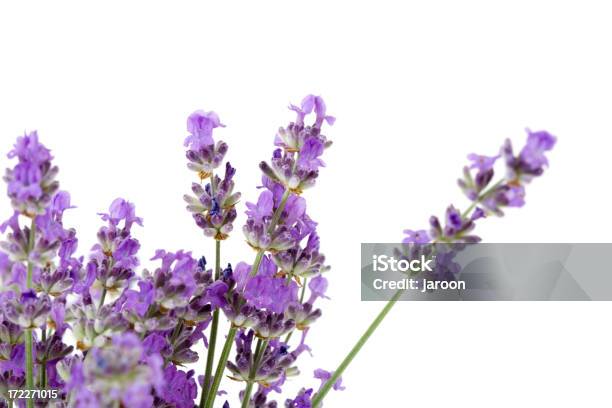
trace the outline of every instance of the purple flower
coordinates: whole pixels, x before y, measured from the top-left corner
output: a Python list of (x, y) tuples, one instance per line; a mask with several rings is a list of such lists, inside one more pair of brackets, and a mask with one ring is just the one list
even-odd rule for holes
[[(473, 163), (463, 168), (463, 177), (457, 181), (460, 187), (472, 203), (468, 210), (462, 213), (452, 205), (447, 208), (444, 227), (436, 216), (430, 217), (430, 229), (428, 237), (425, 231), (416, 231), (409, 230), (403, 231), (409, 235), (403, 243), (428, 243), (430, 235), (435, 242), (454, 243), (470, 243), (479, 242), (480, 238), (472, 233), (476, 221), (485, 217), (489, 214), (503, 216), (503, 207), (522, 207), (525, 203), (525, 184), (543, 173), (544, 167), (549, 164), (545, 154), (553, 148), (556, 142), (556, 138), (546, 131), (532, 132), (528, 130), (527, 142), (518, 156), (514, 155), (511, 142), (506, 140), (499, 155), (489, 156), (470, 154), (467, 158)], [(494, 174), (493, 166), (499, 157), (503, 157), (507, 170), (507, 175), (496, 183), (491, 185)], [(440, 267), (439, 273), (448, 276), (452, 276), (454, 267), (447, 267), (446, 272)], [(427, 236), (427, 239), (419, 239), (417, 235)], [(475, 175), (471, 170), (476, 169)]]
[(27, 290), (21, 294), (20, 298), (12, 301), (4, 306), (4, 314), (7, 319), (25, 329), (35, 329), (45, 324), (51, 308), (51, 302), (49, 297), (45, 293), (39, 296), (32, 290)]
[(266, 162), (260, 162), (260, 168), (265, 175), (273, 181), (279, 183), (292, 192), (296, 194), (300, 194), (306, 189), (313, 187), (318, 176), (318, 170), (313, 168), (318, 167), (312, 162), (317, 159), (315, 150), (308, 150), (311, 159), (301, 164), (297, 163), (293, 153), (282, 152), (280, 148), (274, 151), (271, 161), (271, 165)]
[(87, 397), (97, 401), (96, 406), (111, 406), (118, 403), (131, 407), (146, 408), (153, 406), (152, 388), (161, 389), (162, 384), (161, 371), (162, 359), (157, 355), (144, 356), (143, 347), (138, 337), (131, 333), (114, 336), (111, 344), (103, 348), (94, 348), (89, 351), (83, 362), (82, 374), (78, 374), (74, 369), (72, 375), (82, 376), (79, 382), (84, 384), (73, 391), (78, 394), (81, 388), (85, 388), (92, 394)]
[(258, 273), (247, 281), (244, 291), (244, 296), (249, 304), (259, 309), (266, 309), (277, 313), (281, 313), (285, 310), (289, 303), (296, 301), (298, 288), (296, 282), (291, 282), (287, 283), (286, 279), (281, 277), (276, 277), (277, 269), (275, 264), (268, 256), (264, 256), (261, 263)]
[(544, 172), (544, 167), (548, 165), (548, 160), (545, 155), (546, 152), (551, 150), (556, 143), (556, 137), (545, 131), (532, 132), (527, 129), (528, 135), (526, 144), (522, 149), (518, 156), (514, 155), (511, 142), (508, 139), (500, 151), (505, 160), (507, 169), (507, 180), (515, 182), (530, 182), (534, 177), (539, 176)]
[(285, 403), (285, 408), (312, 408), (312, 399), (313, 389), (306, 389), (302, 388), (295, 399), (287, 399)]
[(44, 213), (46, 208), (50, 205), (52, 199), (60, 184), (55, 179), (59, 169), (51, 164), (52, 157), (50, 151), (39, 142), (37, 132), (34, 131), (19, 138), (8, 155), (8, 159), (17, 158), (18, 162), (13, 169), (7, 169), (4, 178), (8, 185), (7, 192), (15, 211), (32, 217)]
[(430, 236), (433, 237), (436, 242), (441, 242), (472, 243), (479, 242), (481, 239), (477, 236), (469, 233), (475, 228), (475, 223), (470, 218), (464, 218), (462, 214), (452, 205), (447, 208), (445, 220), (447, 222), (443, 228), (439, 220), (435, 215), (430, 218)]
[(477, 169), (482, 172), (492, 169), (495, 163), (500, 156), (500, 155), (493, 156), (489, 156), (479, 155), (474, 153), (470, 153), (467, 157), (472, 162), (469, 168), (472, 169)]
[(287, 307), (286, 312), (286, 317), (294, 321), (295, 323), (295, 327), (299, 330), (306, 330), (317, 320), (321, 317), (322, 313), (321, 309), (314, 309), (312, 304), (308, 303), (302, 304), (298, 302), (294, 302)]
[[(214, 308), (222, 307), (227, 303), (225, 297), (225, 296), (228, 291), (228, 286), (225, 282), (221, 281), (216, 281), (207, 287), (204, 297), (204, 301), (208, 303)], [(231, 274), (231, 268), (230, 271)]]
[(247, 208), (246, 215), (251, 219), (258, 223), (262, 223), (272, 217), (273, 212), (274, 200), (274, 196), (272, 192), (268, 190), (263, 190), (260, 194), (257, 203), (255, 204), (248, 202), (246, 204)]
[(206, 112), (202, 110), (199, 110), (192, 113), (187, 120), (187, 129), (190, 134), (185, 140), (184, 144), (191, 150), (197, 151), (206, 146), (213, 145), (214, 141), (212, 137), (213, 129), (219, 127), (223, 127), (226, 125), (221, 124), (219, 117), (214, 111)]
[(521, 185), (513, 185), (510, 184), (506, 185), (502, 185), (497, 188), (483, 200), (483, 206), (488, 210), (499, 215), (504, 215), (500, 208), (503, 207), (522, 207), (525, 203), (525, 188)]
[(151, 282), (145, 281), (138, 281), (139, 291), (129, 290), (125, 291), (124, 295), (125, 297), (124, 310), (130, 311), (136, 314), (140, 317), (144, 317), (147, 311), (153, 302), (155, 295), (155, 291)]
[(152, 333), (145, 337), (142, 343), (144, 353), (148, 355), (153, 354), (159, 354), (163, 356), (167, 356), (172, 353), (171, 346), (166, 337), (160, 334), (156, 333)]
[(151, 260), (161, 260), (162, 264), (150, 277), (154, 285), (155, 291), (155, 301), (166, 309), (172, 309), (187, 306), (188, 302), (196, 290), (195, 274), (199, 270), (198, 263), (192, 256), (190, 252), (179, 251), (175, 253), (167, 252), (159, 249)]
[(192, 408), (194, 405), (194, 400), (197, 395), (197, 387), (193, 370), (186, 372), (178, 370), (174, 365), (168, 365), (163, 372), (163, 385), (160, 390), (159, 397), (161, 400), (170, 406), (178, 408)]
[(124, 221), (124, 225), (123, 229), (129, 232), (131, 230), (131, 226), (135, 223), (142, 227), (143, 223), (141, 218), (136, 216), (135, 211), (135, 205), (121, 198), (116, 198), (111, 204), (109, 210), (109, 214), (100, 214), (103, 221), (108, 221), (113, 226), (117, 227), (121, 221)]
[(20, 162), (29, 162), (38, 164), (47, 162), (53, 159), (49, 150), (38, 141), (38, 135), (36, 131), (34, 131), (21, 137), (18, 137), (13, 149), (6, 155), (10, 159), (17, 157)]
[(325, 295), (328, 287), (328, 282), (326, 278), (320, 275), (310, 280), (308, 284), (308, 288), (310, 289), (310, 297), (306, 303), (314, 304), (317, 299), (320, 298), (329, 299), (329, 297)]
[(235, 207), (241, 196), (240, 192), (234, 192), (234, 183), (233, 178), (237, 170), (227, 162), (223, 180), (216, 174), (207, 185), (203, 187), (195, 182), (192, 186), (192, 190), (195, 196), (185, 195), (184, 200), (188, 203), (187, 210), (193, 213), (194, 220), (199, 227), (203, 229), (205, 235), (220, 240), (226, 239), (233, 228), (233, 222), (237, 215)]
[(526, 165), (532, 169), (536, 169), (548, 165), (548, 161), (544, 153), (551, 150), (554, 146), (556, 142), (556, 138), (549, 133), (545, 131), (532, 132), (528, 129), (528, 136), (527, 143), (520, 152), (519, 157)]
[(300, 155), (296, 165), (305, 170), (313, 171), (318, 170), (319, 167), (324, 167), (325, 163), (319, 158), (323, 153), (325, 147), (323, 141), (314, 137), (310, 137), (312, 138), (307, 139), (300, 151)]
[(300, 107), (290, 104), (289, 109), (294, 111), (297, 113), (296, 124), (303, 125), (305, 117), (314, 111), (316, 115), (314, 127), (320, 128), (324, 120), (331, 126), (335, 122), (335, 118), (331, 116), (326, 116), (326, 106), (322, 97), (310, 94), (303, 98)]
[(297, 245), (285, 251), (279, 252), (273, 256), (273, 260), (281, 270), (283, 275), (288, 275), (298, 278), (305, 278), (317, 276), (329, 270), (329, 267), (325, 265), (325, 256), (320, 251), (320, 241), (316, 231), (312, 231), (308, 237), (308, 241), (303, 249), (299, 244), (302, 239), (301, 234), (297, 234), (296, 240)]
[(402, 242), (407, 244), (411, 243), (422, 244), (430, 242), (430, 238), (426, 230), (419, 230), (415, 231), (413, 230), (407, 229), (402, 232), (407, 235)]
[(228, 362), (228, 368), (232, 374), (232, 378), (239, 381), (254, 381), (265, 387), (280, 382), (282, 383), (286, 377), (296, 374), (296, 369), (293, 365), (302, 350), (295, 350), (289, 353), (288, 345), (276, 339), (270, 340), (266, 347), (258, 364), (254, 361), (252, 349), (252, 344), (255, 333), (252, 329), (248, 331), (241, 330), (235, 340), (236, 346), (236, 355), (235, 362)]
[[(321, 380), (321, 387), (328, 381), (329, 381), (333, 373), (322, 369), (316, 369), (314, 372), (314, 377)], [(342, 391), (346, 388), (342, 385), (342, 378), (340, 377), (333, 385), (333, 389), (338, 391), (338, 390)]]

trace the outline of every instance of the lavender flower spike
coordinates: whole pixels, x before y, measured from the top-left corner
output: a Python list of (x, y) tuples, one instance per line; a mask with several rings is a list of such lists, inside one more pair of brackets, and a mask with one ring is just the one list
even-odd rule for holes
[[(504, 158), (506, 169), (505, 177), (491, 185), (492, 180), (495, 173), (494, 166), (499, 156), (487, 156), (471, 154), (467, 158), (473, 163), (464, 167), (463, 178), (457, 182), (472, 204), (462, 213), (453, 204), (447, 207), (444, 226), (435, 215), (430, 218), (430, 230), (405, 230), (406, 237), (404, 243), (424, 244), (430, 242), (457, 243), (471, 243), (480, 241), (480, 238), (472, 234), (477, 222), (489, 215), (503, 216), (502, 207), (520, 207), (524, 205), (525, 185), (544, 172), (544, 167), (548, 165), (548, 160), (545, 154), (553, 148), (557, 139), (546, 131), (532, 132), (528, 130), (527, 142), (517, 157), (513, 154), (511, 143), (508, 139), (502, 147), (500, 155)], [(402, 294), (400, 289), (385, 306), (341, 363), (336, 371), (331, 373), (319, 372), (318, 376), (325, 381), (310, 402), (313, 407), (319, 407), (326, 395), (332, 387), (336, 389), (340, 386), (339, 381), (343, 372), (377, 328)], [(450, 267), (436, 273), (442, 273), (444, 279), (454, 279), (459, 269)], [(292, 402), (288, 402), (290, 406), (298, 406)]]
[(59, 188), (59, 184), (55, 179), (59, 169), (51, 163), (52, 157), (49, 149), (39, 142), (37, 132), (34, 131), (17, 139), (13, 149), (8, 154), (8, 159), (17, 158), (19, 163), (12, 169), (7, 169), (4, 179), (8, 185), (7, 192), (13, 207), (19, 213), (32, 217), (39, 214), (44, 214), (46, 208), (50, 203), (55, 193)]
[(187, 129), (190, 134), (185, 140), (184, 144), (188, 149), (185, 155), (189, 161), (188, 168), (198, 173), (201, 180), (208, 178), (212, 173), (222, 162), (228, 148), (227, 144), (221, 141), (215, 143), (213, 137), (213, 129), (224, 126), (215, 112), (196, 111), (190, 115), (187, 121)]

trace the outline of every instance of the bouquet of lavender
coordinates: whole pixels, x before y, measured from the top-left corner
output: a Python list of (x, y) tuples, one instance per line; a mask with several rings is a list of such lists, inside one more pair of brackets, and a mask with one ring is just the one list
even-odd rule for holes
[[(0, 227), (6, 235), (0, 246), (0, 406), (111, 407), (194, 407), (233, 406), (269, 408), (280, 406), (274, 399), (288, 379), (299, 374), (297, 360), (308, 349), (307, 334), (320, 315), (319, 300), (326, 297), (328, 266), (321, 251), (316, 222), (308, 215), (303, 192), (316, 184), (324, 151), (332, 144), (321, 132), (324, 124), (334, 122), (321, 98), (309, 94), (299, 106), (290, 105), (298, 118), (277, 132), (272, 160), (261, 162), (262, 184), (258, 199), (245, 204), (247, 219), (242, 233), (255, 253), (252, 262), (237, 262), (221, 252), (222, 242), (231, 236), (241, 194), (234, 191), (236, 170), (225, 158), (229, 145), (213, 138), (214, 129), (224, 126), (214, 112), (195, 111), (187, 120), (187, 165), (197, 177), (185, 199), (196, 226), (215, 243), (214, 264), (210, 268), (206, 257), (182, 250), (159, 250), (150, 258), (155, 266), (140, 270), (138, 230), (143, 224), (132, 203), (118, 197), (101, 216), (97, 242), (86, 256), (79, 256), (76, 230), (63, 224), (63, 213), (72, 207), (70, 195), (60, 189), (50, 151), (40, 143), (36, 131), (18, 138), (8, 157), (18, 162), (4, 175), (14, 213)], [(408, 242), (473, 242), (478, 239), (471, 233), (475, 221), (489, 214), (502, 215), (502, 208), (523, 205), (524, 184), (540, 174), (547, 161), (543, 153), (553, 147), (555, 139), (545, 132), (530, 133), (526, 147), (515, 157), (508, 141), (502, 150), (509, 173), (503, 180), (490, 186), (496, 157), (469, 156), (473, 163), (459, 183), (473, 203), (463, 214), (451, 206), (447, 211), (445, 227), (432, 217), (431, 232), (406, 230)], [(393, 298), (335, 371), (315, 370), (314, 377), (322, 382), (317, 392), (308, 386), (284, 402), (285, 408), (319, 407), (330, 389), (343, 389), (340, 376), (395, 303)], [(225, 377), (244, 384), (238, 396), (228, 397), (220, 388)], [(188, 364), (200, 364), (202, 376), (184, 367)], [(195, 348), (204, 343), (207, 352), (200, 356)], [(305, 123), (312, 113), (315, 122)], [(218, 334), (227, 325), (226, 336)]]
[[(316, 222), (308, 215), (303, 192), (314, 185), (324, 163), (320, 157), (331, 143), (321, 132), (324, 123), (333, 124), (334, 118), (327, 115), (323, 99), (309, 94), (299, 106), (290, 105), (298, 119), (278, 131), (271, 161), (261, 163), (262, 185), (258, 200), (246, 203), (247, 221), (242, 230), (249, 246), (256, 252), (251, 263), (236, 262), (229, 255), (222, 259), (221, 245), (232, 233), (241, 193), (234, 191), (236, 168), (224, 161), (229, 145), (213, 138), (213, 130), (223, 126), (215, 112), (196, 111), (187, 119), (187, 166), (197, 175), (190, 194), (185, 196), (188, 211), (205, 236), (215, 241), (214, 265), (209, 269), (206, 258), (183, 250), (158, 250), (151, 259), (156, 266), (139, 271), (139, 246), (136, 227), (144, 225), (133, 204), (118, 197), (100, 217), (103, 222), (95, 244), (86, 257), (78, 255), (77, 231), (63, 224), (63, 212), (71, 208), (70, 194), (60, 190), (50, 151), (40, 142), (36, 131), (18, 138), (8, 157), (18, 161), (4, 176), (14, 213), (0, 228), (7, 238), (0, 244), (0, 406), (117, 407), (212, 407), (223, 393), (218, 389), (225, 375), (244, 384), (244, 390), (235, 398), (245, 407), (276, 407), (269, 394), (280, 392), (287, 378), (298, 375), (297, 358), (309, 349), (305, 341), (310, 328), (321, 315), (317, 300), (326, 296), (327, 280), (323, 275), (329, 269), (321, 252)], [(220, 323), (227, 321), (229, 327), (220, 354), (218, 348)], [(201, 361), (203, 375), (196, 378), (194, 371), (183, 366)], [(194, 351), (199, 342), (208, 348), (204, 357)], [(299, 406), (299, 399), (286, 401), (286, 406)], [(317, 369), (318, 379), (331, 374)], [(315, 118), (313, 123), (304, 123), (312, 113)], [(225, 397), (218, 402), (229, 408)]]

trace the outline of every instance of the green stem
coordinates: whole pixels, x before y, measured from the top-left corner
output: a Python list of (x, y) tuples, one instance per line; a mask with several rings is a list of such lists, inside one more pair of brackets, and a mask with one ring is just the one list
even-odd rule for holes
[(300, 303), (303, 303), (304, 298), (305, 294), (305, 290), (307, 285), (307, 278), (304, 278), (303, 282), (302, 283), (302, 287), (300, 297)]
[[(25, 329), (25, 346), (26, 384), (27, 389), (34, 390), (33, 364), (33, 344), (32, 329)], [(28, 240), (28, 254), (27, 271), (26, 284), (28, 289), (32, 288), (33, 263), (31, 257), (35, 243), (35, 231), (36, 227), (35, 222), (35, 218), (32, 218)], [(26, 402), (28, 408), (34, 408), (34, 399), (27, 399)]]
[(221, 381), (232, 346), (237, 331), (237, 327), (231, 327), (226, 338), (216, 370), (214, 376), (212, 385), (208, 393), (205, 406), (207, 408), (212, 408), (213, 406), (217, 391)]
[(47, 378), (46, 374), (47, 366), (46, 367), (47, 361), (46, 362), (47, 356), (47, 347), (46, 343), (47, 337), (47, 332), (46, 327), (43, 327), (42, 330), (41, 341), (45, 346), (45, 354), (42, 359), (41, 361), (41, 365), (40, 378), (39, 385), (41, 389), (45, 389), (47, 385)]
[(290, 195), (290, 191), (287, 187), (284, 192), (278, 207), (273, 215), (268, 231), (270, 233), (272, 233), (278, 222), (280, 218)]
[[(32, 352), (33, 344), (32, 329), (29, 328), (25, 330), (25, 340), (26, 354), (25, 358), (26, 366), (26, 387), (29, 391), (34, 389), (33, 368), (33, 356)], [(28, 406), (33, 406), (34, 403), (30, 404), (31, 399), (27, 399)]]
[[(213, 367), (218, 329), (219, 319), (219, 309), (216, 309), (213, 313), (207, 358), (204, 381), (202, 389), (202, 393), (199, 407), (203, 408), (207, 399)], [(219, 279), (220, 275), (220, 241), (216, 240), (215, 276), (215, 280)]]
[(32, 286), (33, 264), (30, 258), (30, 256), (33, 251), (34, 246), (35, 242), (35, 219), (33, 218), (31, 222), (28, 241), (28, 255), (27, 270), (26, 285), (29, 290)]
[(107, 290), (105, 286), (102, 290), (102, 291), (98, 307), (98, 313), (103, 306), (105, 301), (105, 296), (106, 298)]
[(474, 201), (472, 203), (468, 208), (467, 210), (463, 212), (462, 217), (462, 218), (466, 218), (473, 209), (484, 200), (487, 196), (504, 182), (504, 179), (502, 179), (497, 182), (483, 193)]
[(269, 341), (267, 340), (258, 339), (256, 346), (254, 357), (249, 375), (249, 380), (247, 381), (247, 385), (245, 389), (245, 392), (242, 403), (242, 408), (248, 408), (252, 392), (253, 386), (255, 382), (256, 374), (266, 349), (268, 345)]
[(245, 393), (243, 399), (241, 407), (244, 408), (248, 408), (251, 394), (252, 394), (253, 387), (254, 383), (252, 381), (248, 381), (245, 389)]
[(403, 290), (400, 290), (391, 298), (357, 342), (337, 368), (332, 374), (330, 379), (324, 384), (314, 397), (312, 401), (313, 408), (318, 408), (327, 394), (343, 373), (364, 345), (381, 323), (402, 294)]
[(260, 265), (262, 261), (263, 256), (265, 252), (264, 250), (259, 250), (254, 261), (251, 269), (250, 274), (251, 277), (256, 275), (258, 271)]

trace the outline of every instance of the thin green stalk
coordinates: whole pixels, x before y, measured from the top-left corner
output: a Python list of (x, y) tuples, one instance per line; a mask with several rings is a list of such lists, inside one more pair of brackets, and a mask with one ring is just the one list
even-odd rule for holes
[(105, 286), (102, 290), (102, 291), (98, 307), (98, 311), (103, 307), (105, 300), (105, 298), (107, 293), (107, 289)]
[(256, 275), (260, 265), (265, 251), (261, 250), (259, 250), (256, 256), (250, 271), (250, 276), (254, 276)]
[(473, 209), (493, 191), (501, 184), (505, 181), (502, 179), (497, 182), (483, 193), (474, 201), (472, 203), (468, 208), (468, 209), (463, 212), (462, 217), (462, 218), (466, 218)]
[(303, 303), (304, 298), (305, 294), (305, 291), (307, 283), (307, 278), (304, 278), (303, 282), (302, 283), (302, 287), (300, 297), (300, 303)]
[(249, 379), (246, 386), (244, 395), (242, 403), (242, 408), (248, 408), (257, 371), (269, 342), (268, 340), (258, 339), (255, 352), (254, 357), (249, 375)]
[(245, 393), (243, 399), (241, 407), (244, 408), (248, 408), (251, 394), (252, 394), (253, 387), (254, 383), (252, 381), (248, 381), (245, 389)]
[(269, 233), (273, 232), (280, 218), (290, 195), (290, 191), (289, 189), (285, 189), (285, 190), (282, 197), (278, 207), (273, 215), (268, 231)]
[[(212, 408), (221, 379), (226, 366), (228, 357), (232, 347), (235, 336), (237, 332), (237, 328), (231, 327), (226, 339), (222, 353), (218, 361), (212, 386), (208, 392), (204, 408)], [(273, 232), (276, 226), (279, 221), (288, 199), (291, 193), (288, 188), (284, 192), (280, 202), (272, 217), (268, 230), (269, 234)], [(256, 257), (254, 261), (250, 272), (250, 276), (254, 276), (257, 272), (262, 261), (265, 250), (258, 250)]]
[(206, 401), (205, 408), (212, 408), (217, 391), (221, 381), (230, 352), (232, 347), (233, 341), (237, 332), (237, 328), (232, 326), (229, 331), (216, 369), (212, 385), (209, 391)]
[(402, 294), (403, 290), (400, 290), (390, 299), (365, 332), (359, 339), (355, 345), (350, 351), (331, 376), (329, 380), (325, 382), (319, 391), (317, 392), (312, 401), (313, 408), (318, 408), (321, 404), (323, 400), (332, 387), (342, 375), (345, 370), (349, 365), (381, 323)]
[[(33, 368), (33, 356), (32, 352), (33, 344), (32, 333), (32, 329), (29, 328), (25, 330), (25, 340), (26, 354), (25, 358), (26, 368), (26, 387), (29, 391), (34, 389)], [(29, 399), (27, 401), (28, 406), (33, 406), (33, 400)], [(32, 402), (30, 405), (30, 400)]]
[(47, 369), (46, 362), (48, 349), (46, 345), (47, 336), (47, 332), (46, 327), (44, 327), (40, 330), (42, 330), (41, 341), (45, 346), (45, 354), (42, 359), (41, 362), (40, 378), (39, 385), (41, 389), (45, 389), (47, 385), (47, 378), (46, 373)]
[[(25, 346), (26, 382), (26, 388), (30, 390), (34, 390), (33, 363), (33, 346), (32, 329), (25, 329)], [(27, 270), (26, 285), (29, 290), (32, 286), (33, 264), (31, 260), (31, 256), (35, 243), (35, 231), (36, 227), (35, 222), (35, 218), (32, 218), (28, 240), (28, 255)], [(29, 398), (26, 402), (28, 408), (34, 408), (34, 400)]]
[[(199, 407), (204, 408), (210, 384), (211, 376), (213, 368), (219, 320), (219, 309), (216, 309), (213, 313), (207, 358), (204, 381), (202, 389), (202, 393)], [(216, 240), (215, 267), (215, 280), (219, 279), (220, 275), (220, 241)]]
[(29, 290), (32, 286), (33, 264), (30, 258), (32, 252), (35, 244), (35, 231), (36, 227), (35, 222), (35, 218), (32, 218), (29, 234), (28, 241), (28, 255), (27, 270), (26, 285)]

